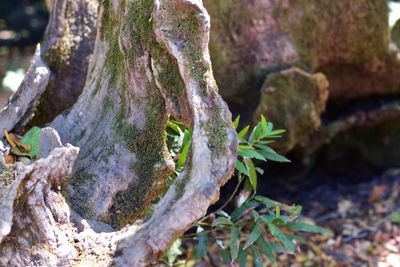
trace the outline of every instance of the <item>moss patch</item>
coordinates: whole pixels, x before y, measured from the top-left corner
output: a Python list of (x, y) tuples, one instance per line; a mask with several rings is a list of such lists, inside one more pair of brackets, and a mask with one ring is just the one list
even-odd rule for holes
[(217, 109), (214, 114), (214, 118), (207, 122), (204, 126), (205, 129), (209, 135), (208, 146), (211, 152), (213, 157), (217, 157), (222, 155), (226, 150), (226, 140), (227, 136), (226, 127), (226, 123), (221, 119), (222, 114), (221, 110), (218, 106)]
[(208, 69), (202, 55), (201, 47), (197, 47), (198, 41), (201, 37), (201, 28), (195, 11), (188, 11), (185, 9), (181, 10), (174, 10), (175, 14), (170, 14), (171, 24), (172, 28), (170, 32), (174, 39), (179, 40), (183, 42), (182, 50), (185, 54), (187, 59), (189, 60), (188, 65), (186, 69), (191, 71), (191, 75), (199, 82), (200, 88), (200, 92), (202, 96), (208, 96), (207, 79), (208, 73)]
[(124, 106), (114, 119), (112, 126), (116, 133), (117, 141), (122, 143), (136, 155), (136, 161), (133, 163), (132, 168), (139, 179), (137, 184), (132, 185), (128, 190), (119, 193), (115, 196), (110, 218), (113, 225), (121, 227), (127, 223), (131, 223), (147, 214), (151, 203), (164, 191), (167, 180), (166, 178), (172, 171), (163, 166), (165, 156), (165, 136), (166, 112), (163, 99), (159, 94), (155, 85), (149, 83), (147, 90), (149, 93), (147, 97), (148, 107), (145, 112), (147, 120), (143, 129), (139, 129), (126, 121), (128, 114)]
[(320, 118), (320, 114), (324, 111), (328, 93), (328, 82), (326, 78), (323, 74), (316, 74), (312, 75), (293, 67), (292, 69), (271, 75), (267, 78), (263, 86), (260, 104), (253, 117), (253, 121), (258, 121), (262, 113), (269, 121), (273, 121), (279, 128), (287, 129), (287, 134), (285, 134), (283, 140), (277, 144), (278, 148), (282, 151), (288, 151), (300, 144), (308, 139), (311, 133), (318, 129), (321, 123)]
[[(95, 203), (91, 203), (89, 200), (91, 196), (90, 193), (92, 191), (85, 190), (87, 186), (89, 188), (95, 186), (96, 177), (92, 174), (88, 173), (83, 169), (76, 172), (70, 179), (70, 184), (74, 189), (74, 196), (73, 203), (74, 208), (78, 213), (82, 215), (91, 218), (94, 214), (93, 208), (94, 210)], [(67, 199), (70, 201), (73, 199)]]
[[(166, 151), (165, 146), (165, 127), (167, 118), (164, 100), (156, 85), (154, 78), (149, 78), (149, 64), (152, 59), (157, 67), (157, 80), (173, 103), (175, 110), (188, 113), (185, 92), (185, 86), (179, 73), (177, 63), (156, 40), (153, 30), (152, 14), (153, 10), (153, 0), (121, 1), (114, 11), (109, 0), (103, 0), (104, 11), (102, 19), (101, 37), (109, 42), (109, 47), (106, 57), (106, 64), (103, 72), (110, 77), (110, 85), (118, 89), (119, 102), (119, 109), (112, 122), (112, 128), (115, 132), (115, 142), (121, 143), (135, 154), (136, 158), (132, 165), (132, 169), (139, 179), (125, 191), (116, 194), (109, 215), (105, 220), (115, 226), (120, 227), (146, 216), (151, 210), (151, 204), (165, 189), (167, 178), (172, 171), (165, 166)], [(208, 69), (202, 57), (201, 48), (196, 46), (198, 42), (199, 23), (194, 12), (189, 12), (171, 14), (174, 35), (184, 42), (184, 49), (188, 56), (191, 73), (200, 84), (202, 95), (208, 95), (207, 81)], [(141, 75), (148, 78), (144, 83), (146, 87), (146, 97), (137, 99), (131, 95), (131, 91), (126, 90), (128, 86), (127, 81), (133, 71), (138, 72), (142, 71)], [(146, 121), (144, 127), (136, 127), (132, 119), (129, 101), (142, 101), (146, 103), (144, 114)], [(114, 108), (112, 99), (105, 99), (103, 103), (103, 110), (107, 111)], [(223, 140), (217, 138), (217, 142), (211, 145), (215, 152)], [(210, 131), (214, 131), (214, 128), (210, 126)], [(122, 39), (129, 36), (128, 40)]]
[(281, 0), (277, 5), (274, 14), (280, 25), (292, 38), (297, 48), (300, 58), (300, 66), (308, 70), (330, 63), (357, 64), (384, 58), (387, 53), (388, 29), (388, 9), (386, 1), (375, 0), (340, 1), (318, 0), (289, 0), (289, 7), (284, 9)]

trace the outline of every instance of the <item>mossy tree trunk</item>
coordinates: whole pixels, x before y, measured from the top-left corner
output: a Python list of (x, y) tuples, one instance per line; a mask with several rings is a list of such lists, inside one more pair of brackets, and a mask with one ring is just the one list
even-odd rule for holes
[[(95, 264), (105, 265), (113, 263), (123, 266), (146, 266), (157, 261), (162, 252), (197, 219), (204, 215), (209, 205), (218, 199), (219, 189), (232, 174), (236, 157), (237, 142), (229, 110), (217, 91), (208, 50), (210, 19), (200, 0), (103, 0), (100, 6), (97, 21), (97, 33), (82, 92), (75, 104), (67, 111), (57, 116), (49, 125), (59, 132), (62, 143), (71, 143), (53, 150), (48, 158), (39, 160), (28, 166), (18, 163), (3, 169), (0, 186), (2, 197), (0, 201), (0, 214), (6, 214), (0, 222), (0, 265), (58, 265), (75, 264), (84, 266)], [(168, 189), (167, 180), (175, 166), (167, 152), (164, 134), (167, 120), (170, 116), (194, 128), (190, 156), (183, 171)], [(45, 56), (37, 54), (37, 61), (55, 67), (61, 52), (66, 53), (64, 59), (70, 59), (73, 51), (88, 57), (88, 45), (81, 42), (71, 48), (67, 39), (52, 46)], [(81, 83), (63, 82), (56, 87), (47, 81), (55, 71), (46, 67), (46, 79), (39, 87), (41, 91), (61, 92), (72, 84), (79, 87)], [(52, 3), (51, 25), (61, 16), (69, 16), (62, 7), (74, 5), (72, 0), (57, 0)], [(80, 19), (65, 20), (66, 29), (77, 29), (80, 22), (93, 17), (92, 13), (81, 9)], [(40, 101), (34, 101), (26, 108), (25, 117), (31, 115), (34, 109), (40, 110)], [(74, 66), (66, 65), (61, 73), (71, 74), (69, 79), (73, 80)], [(7, 125), (8, 131), (21, 124), (16, 119)], [(19, 106), (19, 99), (14, 99), (11, 109)], [(80, 4), (87, 7), (92, 1), (80, 0)], [(35, 84), (35, 75), (24, 83)], [(46, 32), (50, 40), (53, 32)], [(86, 72), (84, 61), (80, 66)]]

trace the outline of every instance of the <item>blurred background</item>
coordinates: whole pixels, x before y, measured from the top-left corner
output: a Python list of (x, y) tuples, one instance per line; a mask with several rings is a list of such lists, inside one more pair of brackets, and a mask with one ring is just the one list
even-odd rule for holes
[(0, 63), (0, 106), (3, 107), (12, 93), (17, 89), (24, 76), (25, 71), (29, 67), (29, 63), (34, 52), (36, 45), (41, 39), (44, 33), (48, 19), (48, 11), (45, 3), (41, 0), (3, 0), (0, 5)]

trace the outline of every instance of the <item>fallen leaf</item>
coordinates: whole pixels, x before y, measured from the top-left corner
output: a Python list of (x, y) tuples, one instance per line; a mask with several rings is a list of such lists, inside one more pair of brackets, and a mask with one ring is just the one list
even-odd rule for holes
[(375, 202), (376, 200), (380, 198), (385, 191), (386, 190), (386, 186), (383, 184), (381, 185), (376, 185), (374, 186), (372, 191), (369, 197), (368, 201), (371, 203)]
[(14, 156), (23, 157), (28, 157), (33, 159), (39, 154), (40, 150), (40, 139), (41, 129), (37, 127), (34, 127), (28, 131), (23, 137), (10, 133), (5, 129), (3, 129), (4, 134), (8, 142), (11, 146), (11, 152)]
[(7, 154), (5, 156), (4, 154), (4, 159), (6, 164), (14, 164), (16, 160), (15, 157), (15, 156)]

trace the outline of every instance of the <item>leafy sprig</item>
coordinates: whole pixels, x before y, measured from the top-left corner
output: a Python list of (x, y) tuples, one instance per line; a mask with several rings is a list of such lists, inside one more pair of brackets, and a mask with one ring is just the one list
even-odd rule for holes
[[(272, 122), (268, 122), (263, 115), (261, 119), (249, 134), (250, 126), (246, 126), (238, 132), (239, 141), (236, 174), (238, 181), (236, 187), (226, 202), (216, 211), (207, 215), (194, 224), (197, 229), (195, 234), (186, 234), (185, 238), (197, 238), (194, 255), (198, 258), (205, 257), (210, 239), (221, 248), (221, 256), (226, 264), (236, 263), (240, 266), (246, 266), (250, 254), (256, 266), (263, 266), (263, 255), (272, 262), (277, 262), (277, 254), (288, 253), (295, 254), (297, 245), (306, 241), (300, 236), (298, 232), (308, 232), (318, 234), (331, 234), (330, 230), (299, 221), (302, 207), (298, 205), (287, 205), (256, 194), (259, 174), (263, 175), (263, 169), (256, 167), (259, 161), (291, 162), (268, 146), (285, 132), (284, 130), (274, 130)], [(176, 160), (176, 174), (182, 171), (190, 146), (192, 130), (186, 128), (177, 122), (169, 121), (167, 131), (167, 135), (171, 154)], [(172, 250), (176, 253), (167, 252), (168, 258), (165, 262), (170, 266), (175, 266), (173, 259), (180, 255), (180, 251), (175, 244)], [(227, 205), (233, 202), (236, 196), (235, 209), (230, 214), (224, 210)], [(240, 116), (232, 123), (237, 130), (239, 124)]]

